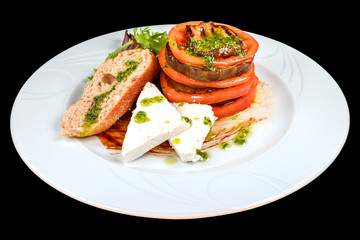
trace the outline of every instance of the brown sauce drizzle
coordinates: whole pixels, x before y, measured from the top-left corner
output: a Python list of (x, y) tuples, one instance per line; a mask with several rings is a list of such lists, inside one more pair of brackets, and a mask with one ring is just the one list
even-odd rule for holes
[[(202, 150), (207, 150), (220, 144), (223, 142), (231, 141), (236, 135), (240, 129), (245, 127), (248, 128), (254, 123), (262, 120), (257, 120), (251, 117), (248, 121), (240, 123), (235, 118), (231, 118), (231, 117), (223, 120), (215, 121), (210, 133), (204, 142)], [(127, 129), (129, 123), (131, 118), (131, 112), (129, 111), (124, 115), (108, 130), (96, 136), (101, 140), (102, 143), (107, 149), (120, 150), (122, 149), (122, 145)], [(160, 157), (175, 157), (177, 156), (175, 152), (169, 144), (168, 141), (166, 141), (147, 152), (147, 154)]]
[[(242, 112), (221, 120), (216, 120), (210, 132), (204, 142), (201, 150), (204, 151), (219, 145), (224, 142), (232, 141), (236, 136), (239, 131), (243, 128), (251, 129), (252, 125), (265, 119), (267, 119), (267, 114), (257, 116), (251, 115), (247, 117), (241, 116)], [(122, 146), (129, 123), (131, 119), (131, 109), (117, 121), (111, 128), (104, 132), (97, 135), (97, 136), (101, 141), (104, 146), (108, 149), (121, 150)], [(147, 152), (147, 154), (160, 157), (176, 157), (177, 155), (167, 141), (166, 141)], [(268, 95), (264, 89), (264, 85), (261, 81), (258, 86), (258, 90), (253, 102), (255, 106), (250, 106), (250, 108), (257, 108), (256, 105), (262, 105), (264, 102), (267, 106), (266, 99)]]

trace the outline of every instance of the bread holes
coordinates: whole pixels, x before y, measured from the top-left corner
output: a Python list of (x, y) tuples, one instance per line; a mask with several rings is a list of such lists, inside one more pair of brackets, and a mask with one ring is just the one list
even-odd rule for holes
[(106, 73), (101, 77), (101, 81), (98, 81), (97, 86), (98, 84), (98, 91), (100, 92), (104, 92), (109, 90), (115, 85), (117, 81), (116, 77), (115, 77), (111, 74)]
[(116, 77), (112, 76), (114, 75), (108, 74), (104, 74), (101, 81), (103, 83), (108, 84), (112, 86), (117, 80)]

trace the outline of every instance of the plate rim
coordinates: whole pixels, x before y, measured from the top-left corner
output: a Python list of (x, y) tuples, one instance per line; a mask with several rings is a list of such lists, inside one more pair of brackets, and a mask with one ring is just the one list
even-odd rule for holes
[[(51, 60), (65, 52), (79, 45), (97, 38), (101, 38), (107, 35), (124, 31), (125, 30), (120, 30), (109, 33), (103, 34), (79, 43), (63, 51), (47, 61), (41, 66), (24, 82), (15, 99), (11, 110), (10, 121), (10, 130), (13, 143), (18, 153), (23, 161), (29, 168), (33, 172), (42, 180), (52, 187), (64, 194), (72, 198), (92, 206), (106, 210), (120, 213), (128, 215), (145, 217), (167, 219), (190, 219), (208, 217), (224, 215), (244, 211), (268, 204), (289, 195), (305, 186), (322, 174), (333, 162), (337, 157), (345, 144), (348, 137), (350, 126), (350, 113), (348, 103), (346, 97), (338, 84), (332, 76), (320, 65), (315, 61), (303, 53), (281, 42), (255, 33), (249, 33), (260, 36), (284, 45), (292, 49), (305, 56), (328, 74), (340, 91), (345, 102), (346, 109), (344, 110), (347, 112), (346, 119), (346, 124), (345, 129), (347, 130), (343, 133), (343, 137), (338, 145), (331, 158), (320, 168), (315, 172), (314, 172), (306, 179), (294, 186), (284, 194), (282, 191), (275, 196), (272, 196), (271, 199), (264, 199), (258, 204), (249, 208), (240, 210), (231, 210), (227, 212), (223, 212), (212, 214), (205, 216), (201, 215), (185, 216), (168, 216), (158, 215), (160, 216), (142, 214), (123, 210), (115, 209), (93, 203), (93, 202), (79, 197), (68, 192), (55, 184), (48, 179), (42, 173), (32, 166), (30, 162), (24, 154), (20, 150), (14, 132), (14, 112), (17, 104), (18, 98), (25, 85), (37, 71), (48, 64)], [(173, 24), (160, 24), (158, 25), (151, 25), (150, 28), (155, 27), (167, 27), (175, 25)]]

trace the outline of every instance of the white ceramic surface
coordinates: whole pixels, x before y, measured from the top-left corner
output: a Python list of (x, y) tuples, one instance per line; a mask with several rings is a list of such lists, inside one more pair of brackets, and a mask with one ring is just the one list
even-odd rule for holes
[[(119, 154), (114, 154), (103, 146), (97, 138), (75, 139), (60, 136), (62, 115), (68, 106), (80, 98), (87, 79), (108, 54), (121, 44), (124, 31), (119, 31), (85, 41), (59, 54), (40, 67), (26, 82), (18, 94), (12, 110), (10, 127), (13, 140), (16, 148), (23, 160), (32, 171), (51, 186), (63, 193), (90, 205), (116, 212), (133, 215), (160, 218), (197, 218), (237, 212), (263, 205), (285, 196), (304, 186), (324, 171), (338, 155), (347, 137), (349, 126), (349, 113), (347, 104), (342, 92), (332, 77), (318, 64), (303, 54), (283, 43), (252, 33), (261, 46), (255, 58), (256, 73), (260, 80), (269, 84), (274, 103), (271, 112), (271, 118), (259, 124), (247, 144), (241, 147), (233, 147), (226, 151), (215, 149), (211, 150), (211, 160), (206, 162), (165, 164), (162, 158), (145, 156), (129, 164), (124, 164)], [(162, 32), (170, 30), (172, 25), (149, 26), (154, 31)]]

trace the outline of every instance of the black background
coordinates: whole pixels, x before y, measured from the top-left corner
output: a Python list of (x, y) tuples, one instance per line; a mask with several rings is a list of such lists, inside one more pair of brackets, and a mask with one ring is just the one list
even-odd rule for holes
[[(234, 233), (236, 237), (251, 236), (256, 238), (262, 234), (275, 237), (284, 235), (290, 238), (297, 236), (311, 236), (316, 233), (322, 234), (328, 232), (333, 233), (348, 234), (354, 231), (352, 223), (357, 221), (358, 210), (357, 201), (358, 180), (356, 174), (356, 165), (359, 159), (356, 150), (351, 151), (357, 126), (354, 119), (356, 112), (355, 104), (358, 75), (358, 43), (356, 15), (351, 11), (356, 7), (345, 2), (324, 4), (312, 2), (235, 2), (202, 2), (198, 4), (191, 2), (163, 2), (92, 2), (82, 3), (48, 2), (39, 4), (31, 3), (12, 4), (3, 9), (2, 21), (3, 57), (2, 72), (5, 85), (7, 114), (5, 128), (7, 132), (3, 163), (2, 199), (6, 201), (2, 205), (7, 229), (14, 234), (20, 234), (24, 228), (29, 235), (47, 235), (46, 230), (50, 230), (52, 235), (98, 233), (105, 235), (113, 233), (122, 238), (126, 232), (136, 236), (143, 232), (151, 236), (177, 237), (181, 235), (192, 236), (196, 233)], [(40, 179), (26, 166), (17, 153), (11, 138), (9, 124), (11, 108), (17, 94), (27, 79), (48, 60), (70, 47), (81, 42), (100, 35), (132, 27), (179, 23), (191, 20), (197, 20), (221, 22), (280, 41), (298, 50), (313, 59), (329, 72), (343, 91), (349, 105), (351, 116), (351, 125), (347, 142), (338, 157), (325, 172), (305, 187), (286, 197), (261, 207), (247, 211), (223, 216), (192, 220), (163, 220), (129, 216), (111, 212), (87, 205), (71, 198), (55, 190)], [(10, 230), (10, 226), (16, 226), (18, 231)], [(143, 231), (149, 225), (153, 231)]]

